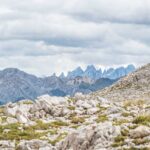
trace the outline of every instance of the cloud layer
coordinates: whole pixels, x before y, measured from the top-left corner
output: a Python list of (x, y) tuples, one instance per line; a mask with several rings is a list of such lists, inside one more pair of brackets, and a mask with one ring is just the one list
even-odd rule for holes
[(112, 66), (133, 63), (137, 65), (141, 65), (149, 62), (150, 58), (150, 1), (148, 0), (102, 0), (60, 0), (51, 1), (47, 0), (28, 0), (24, 1), (14, 0), (0, 0), (0, 69), (7, 67), (17, 67), (26, 71), (40, 75), (46, 75), (51, 74), (54, 72), (58, 73), (72, 69), (80, 65), (84, 67), (89, 64), (94, 64), (97, 66)]

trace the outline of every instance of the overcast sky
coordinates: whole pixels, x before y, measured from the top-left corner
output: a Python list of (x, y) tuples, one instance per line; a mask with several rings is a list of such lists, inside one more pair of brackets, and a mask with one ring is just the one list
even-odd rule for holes
[(84, 67), (90, 64), (94, 64), (98, 67), (101, 66), (106, 67), (111, 66), (124, 65), (132, 63), (138, 66), (150, 62), (150, 0), (53, 0), (55, 1), (49, 0), (0, 0), (0, 69), (8, 67), (15, 67), (36, 75), (49, 75), (54, 72), (58, 73), (76, 68), (78, 66)]

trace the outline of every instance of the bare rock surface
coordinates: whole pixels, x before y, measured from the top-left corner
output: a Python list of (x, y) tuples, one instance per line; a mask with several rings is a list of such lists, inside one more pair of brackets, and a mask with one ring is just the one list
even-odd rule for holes
[[(78, 93), (73, 97), (53, 97), (46, 95), (41, 96), (34, 100), (35, 101), (26, 100), (15, 103), (9, 103), (0, 107), (0, 149), (9, 150), (81, 150), (118, 150), (122, 149), (129, 150), (135, 149), (136, 150), (142, 150), (140, 149), (149, 150), (150, 148), (150, 98), (147, 94), (149, 93), (150, 69), (149, 64), (134, 73), (122, 79), (115, 85), (104, 91), (86, 95)], [(136, 88), (138, 84), (139, 88)]]

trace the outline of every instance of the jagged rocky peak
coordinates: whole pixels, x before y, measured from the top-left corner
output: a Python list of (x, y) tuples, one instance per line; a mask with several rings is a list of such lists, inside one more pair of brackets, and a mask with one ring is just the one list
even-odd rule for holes
[(88, 65), (85, 71), (88, 71), (86, 72), (91, 71), (96, 71), (96, 69), (94, 65)]
[(66, 78), (65, 77), (65, 74), (62, 72), (59, 77), (62, 79)]
[(81, 67), (77, 67), (76, 69), (71, 72), (68, 72), (68, 73), (67, 77), (70, 78), (74, 78), (78, 76), (82, 76), (83, 75), (83, 71)]
[(134, 65), (131, 64), (127, 66), (127, 68), (129, 71), (134, 70), (136, 69)]
[(92, 79), (96, 79), (97, 71), (95, 67), (93, 66), (95, 65), (91, 65), (87, 66), (87, 67), (84, 73), (83, 72), (83, 76), (84, 76), (88, 77)]
[(85, 77), (85, 76), (95, 80), (99, 79), (103, 77), (104, 78), (115, 79), (120, 78), (127, 75), (128, 74), (134, 71), (135, 71), (135, 69), (134, 65), (129, 65), (126, 67), (122, 67), (122, 66), (115, 69), (116, 68), (108, 68), (107, 70), (105, 69), (102, 73), (102, 69), (101, 68), (97, 69), (96, 69), (94, 65), (88, 65), (84, 72), (81, 67), (79, 67), (76, 69), (68, 73), (67, 77), (70, 78), (74, 78), (78, 76), (80, 76)]

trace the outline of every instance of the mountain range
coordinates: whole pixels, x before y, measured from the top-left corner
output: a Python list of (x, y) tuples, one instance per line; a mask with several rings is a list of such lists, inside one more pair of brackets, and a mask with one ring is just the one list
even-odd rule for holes
[(41, 78), (24, 72), (18, 69), (14, 68), (8, 68), (1, 71), (0, 72), (0, 104), (2, 104), (12, 101), (10, 102), (15, 102), (24, 99), (34, 99), (38, 97), (39, 96), (46, 94), (53, 96), (64, 96), (69, 95), (73, 96), (76, 92), (81, 92), (85, 94), (102, 89), (111, 85), (115, 82), (120, 78), (135, 70), (135, 67), (132, 65), (130, 65), (125, 68), (124, 67), (120, 67), (115, 69), (111, 68), (102, 72), (101, 69), (97, 70), (96, 70), (94, 66), (88, 66), (86, 70), (84, 71), (79, 67), (71, 72), (70, 71), (66, 77), (63, 74), (59, 77), (54, 74), (52, 76)]
[[(124, 67), (122, 66), (115, 69), (113, 68), (109, 68), (102, 71), (102, 69), (101, 68), (97, 69), (96, 69), (94, 65), (89, 65), (84, 71), (81, 67), (77, 67), (75, 70), (68, 72), (68, 73), (66, 77), (67, 78), (71, 79), (79, 76), (83, 77), (87, 77), (91, 79), (96, 80), (102, 78), (117, 79), (127, 75), (128, 74), (134, 71), (135, 71), (135, 66), (130, 64), (126, 67)], [(61, 78), (65, 78), (64, 74), (63, 72), (60, 76)]]

